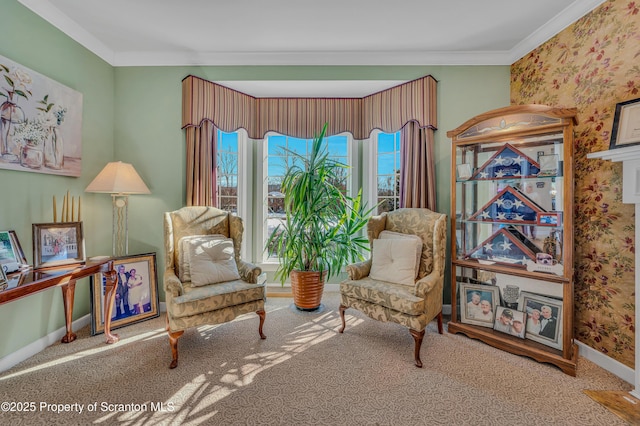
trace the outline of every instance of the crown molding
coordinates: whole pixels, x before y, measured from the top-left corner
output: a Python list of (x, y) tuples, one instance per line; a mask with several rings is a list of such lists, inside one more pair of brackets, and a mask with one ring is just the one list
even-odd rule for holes
[(109, 64), (113, 66), (114, 62), (114, 52), (103, 43), (88, 32), (81, 26), (58, 9), (49, 1), (44, 0), (17, 0), (20, 3), (80, 44)]
[(576, 0), (557, 15), (535, 31), (531, 35), (520, 42), (510, 51), (509, 56), (511, 65), (547, 41), (606, 1), (607, 0)]
[(363, 65), (510, 65), (607, 0), (577, 0), (509, 51), (487, 51), (483, 52), (459, 51), (335, 51), (312, 52), (304, 51), (285, 52), (281, 51), (267, 52), (202, 52), (180, 51), (150, 52), (115, 52), (54, 6), (47, 0), (17, 0), (23, 5), (109, 64), (115, 67), (140, 66), (179, 66), (264, 65), (268, 66), (305, 65), (309, 66), (318, 65), (332, 66)]
[(186, 65), (209, 66), (235, 65), (258, 66), (297, 66), (382, 65), (511, 65), (509, 52), (434, 52), (412, 51), (382, 51), (364, 52), (360, 51), (286, 52), (249, 52), (245, 53), (233, 52), (174, 52), (127, 52), (115, 53), (112, 65), (117, 67), (132, 66), (177, 66)]

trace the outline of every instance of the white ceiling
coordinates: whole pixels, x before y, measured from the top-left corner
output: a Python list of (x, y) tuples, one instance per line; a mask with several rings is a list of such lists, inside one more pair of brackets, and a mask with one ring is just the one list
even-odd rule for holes
[(603, 0), (230, 0), (17, 0), (113, 66), (196, 65), (509, 65), (603, 2)]

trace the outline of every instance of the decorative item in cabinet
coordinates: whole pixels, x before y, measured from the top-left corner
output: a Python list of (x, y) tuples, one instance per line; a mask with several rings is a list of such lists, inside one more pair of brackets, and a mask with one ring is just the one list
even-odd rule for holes
[(473, 174), (472, 178), (477, 180), (484, 179), (490, 180), (501, 179), (512, 177), (536, 177), (540, 171), (540, 164), (507, 143), (501, 148), (481, 167)]
[(479, 210), (470, 217), (469, 220), (474, 220), (494, 222), (533, 224), (537, 223), (537, 215), (546, 211), (517, 189), (508, 185), (496, 195)]
[[(575, 375), (578, 349), (573, 340), (573, 229), (572, 214), (562, 214), (573, 210), (573, 132), (576, 110), (536, 105), (523, 105), (501, 108), (478, 115), (446, 134), (452, 139), (452, 228), (456, 232), (451, 244), (452, 261), (452, 315), (448, 331), (464, 334), (506, 351), (556, 365), (568, 374)], [(474, 294), (493, 295), (498, 287), (501, 297), (491, 296), (493, 320), (500, 318), (501, 324), (479, 321), (470, 304)], [(553, 322), (553, 333), (541, 334), (538, 317), (543, 307), (548, 318), (544, 318), (545, 325)]]

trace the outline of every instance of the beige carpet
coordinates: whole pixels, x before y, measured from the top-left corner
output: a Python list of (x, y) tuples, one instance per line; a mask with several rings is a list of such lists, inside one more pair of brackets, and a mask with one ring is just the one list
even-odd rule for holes
[[(627, 423), (584, 394), (583, 390), (630, 390), (632, 386), (587, 361), (580, 358), (577, 377), (566, 376), (559, 369), (501, 351), (461, 335), (437, 334), (434, 322), (429, 326), (422, 348), (423, 370), (413, 366), (413, 338), (400, 326), (373, 321), (353, 310), (347, 310), (348, 325), (344, 335), (339, 335), (338, 295), (324, 294), (325, 311), (320, 313), (295, 313), (288, 298), (270, 298), (267, 303), (266, 340), (257, 338), (258, 316), (249, 314), (230, 324), (187, 331), (180, 341), (180, 365), (169, 371), (170, 353), (163, 317), (118, 330), (122, 340), (116, 345), (104, 345), (102, 335), (90, 337), (88, 328), (78, 331), (79, 339), (70, 344), (57, 344), (0, 375), (0, 399), (24, 410), (24, 403), (34, 402), (34, 412), (0, 412), (0, 424), (52, 424), (153, 425), (160, 424), (307, 425), (618, 425)], [(78, 406), (69, 406), (70, 412), (54, 413), (55, 407), (40, 404), (79, 404), (84, 410), (78, 414)]]

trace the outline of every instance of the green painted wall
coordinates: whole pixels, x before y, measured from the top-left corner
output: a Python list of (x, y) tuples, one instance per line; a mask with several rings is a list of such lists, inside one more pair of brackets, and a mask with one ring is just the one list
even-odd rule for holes
[[(58, 207), (67, 189), (74, 195), (82, 197), (86, 251), (89, 256), (110, 253), (111, 217), (110, 198), (96, 194), (84, 194), (84, 189), (104, 165), (113, 158), (114, 68), (97, 57), (15, 1), (2, 1), (0, 16), (0, 55), (83, 93), (82, 160), (82, 176), (75, 178), (0, 169), (0, 230), (15, 229), (28, 260), (32, 264), (32, 223), (50, 222), (52, 218), (52, 195), (57, 195)], [(0, 305), (0, 358), (5, 356), (64, 326), (63, 304), (60, 290), (56, 288), (11, 303)], [(74, 310), (74, 320), (87, 314), (90, 309), (89, 279), (77, 283)]]
[[(181, 129), (181, 80), (190, 73), (209, 80), (358, 80), (408, 80), (431, 74), (438, 80), (439, 129), (436, 133), (436, 161), (438, 185), (438, 210), (449, 214), (449, 161), (450, 143), (445, 133), (476, 114), (509, 104), (509, 66), (375, 66), (323, 67), (133, 67), (113, 68), (15, 1), (3, 1), (0, 16), (0, 36), (5, 42), (0, 45), (0, 54), (83, 93), (83, 166), (81, 178), (74, 178), (32, 173), (0, 170), (0, 230), (15, 229), (30, 262), (32, 263), (31, 224), (50, 221), (52, 195), (60, 197), (68, 190), (83, 199), (83, 216), (87, 256), (109, 254), (111, 250), (111, 201), (108, 195), (83, 193), (84, 189), (108, 161), (118, 160), (133, 163), (153, 194), (130, 196), (130, 253), (158, 252), (158, 284), (161, 288), (163, 266), (162, 213), (182, 206), (184, 202), (185, 168), (184, 138)], [(6, 356), (65, 325), (60, 290), (53, 289), (0, 307), (0, 323), (7, 324), (0, 333), (0, 357)], [(89, 280), (77, 284), (74, 312), (74, 320), (90, 312)], [(450, 300), (448, 287), (445, 291), (445, 303)], [(161, 300), (165, 296), (160, 287)]]
[[(222, 80), (409, 80), (432, 74), (438, 81), (438, 129), (436, 136), (437, 200), (438, 210), (448, 214), (450, 201), (450, 141), (445, 134), (474, 115), (509, 104), (509, 86), (510, 70), (508, 66), (418, 66), (280, 67), (250, 67), (122, 67), (115, 70), (116, 91), (115, 130), (115, 159), (132, 162), (151, 190), (151, 195), (132, 196), (130, 200), (130, 252), (137, 253), (156, 251), (158, 256), (159, 283), (162, 279), (164, 259), (163, 255), (162, 212), (179, 208), (184, 204), (185, 168), (184, 135), (181, 129), (181, 80), (190, 74), (213, 81)], [(445, 290), (445, 303), (450, 301), (449, 286)], [(159, 297), (164, 298), (161, 288)]]

